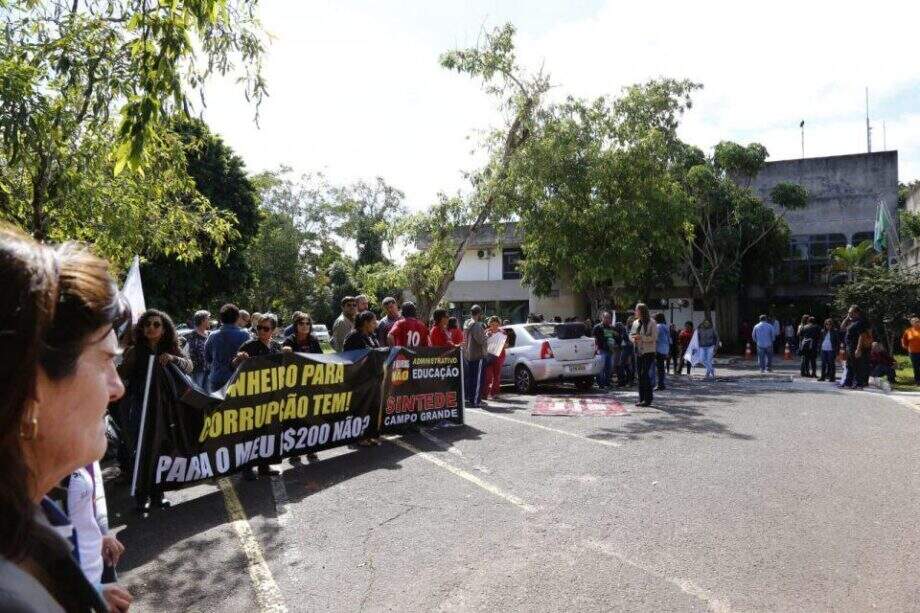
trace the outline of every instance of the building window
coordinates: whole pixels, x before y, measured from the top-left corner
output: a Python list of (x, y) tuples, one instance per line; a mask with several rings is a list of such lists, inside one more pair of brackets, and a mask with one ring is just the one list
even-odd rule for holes
[(814, 235), (794, 235), (789, 238), (789, 253), (780, 270), (780, 276), (779, 283), (794, 284), (816, 284), (823, 285), (827, 283), (827, 269), (829, 262), (829, 251), (835, 248), (846, 245), (846, 236), (842, 234), (818, 234)]
[(522, 258), (520, 249), (503, 249), (502, 256), (502, 278), (506, 280), (517, 279), (521, 279), (521, 274), (519, 268), (519, 264)]
[(853, 234), (852, 239), (851, 245), (856, 246), (860, 244), (865, 241), (869, 241), (870, 243), (874, 241), (874, 232), (858, 232)]

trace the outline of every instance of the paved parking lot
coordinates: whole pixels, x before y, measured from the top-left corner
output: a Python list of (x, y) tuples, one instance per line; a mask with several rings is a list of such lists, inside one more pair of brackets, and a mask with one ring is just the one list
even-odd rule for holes
[(465, 426), (432, 428), (391, 439), (374, 449), (345, 448), (321, 453), (318, 463), (285, 469), (279, 478), (242, 483), (236, 476), (169, 494), (175, 506), (142, 519), (129, 515), (121, 485), (111, 495), (120, 537), (127, 547), (121, 576), (138, 599), (138, 610), (239, 611), (243, 610), (574, 611), (920, 610), (920, 527), (920, 412), (875, 394), (843, 392), (778, 376), (764, 379), (729, 370), (715, 383), (683, 379), (656, 397), (654, 407), (637, 409), (635, 391), (590, 394), (600, 404), (616, 399), (625, 410), (608, 416), (531, 416), (535, 399), (567, 399), (575, 392), (565, 387), (546, 388), (537, 397), (509, 394), (486, 409), (468, 411)]

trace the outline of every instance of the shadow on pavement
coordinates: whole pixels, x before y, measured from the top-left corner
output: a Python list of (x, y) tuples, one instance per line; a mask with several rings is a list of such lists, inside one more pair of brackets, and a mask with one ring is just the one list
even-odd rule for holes
[[(246, 561), (236, 546), (229, 550), (239, 559), (226, 563), (239, 565), (239, 569), (222, 568), (220, 573), (214, 573), (213, 556), (202, 556), (199, 552), (217, 547), (224, 537), (206, 532), (230, 522), (222, 495), (213, 480), (197, 483), (177, 492), (167, 492), (167, 498), (173, 501), (171, 508), (154, 510), (146, 517), (136, 516), (128, 482), (109, 481), (106, 488), (112, 528), (122, 527), (117, 536), (126, 548), (118, 566), (119, 573), (127, 573), (163, 555), (163, 571), (144, 579), (144, 594), (159, 594), (152, 603), (165, 605), (179, 601), (191, 604), (220, 589), (225, 576), (228, 587), (246, 573)], [(401, 462), (414, 454), (403, 448), (384, 442), (380, 446), (368, 448), (356, 447), (320, 451), (318, 460), (298, 466), (279, 466), (289, 502), (294, 503), (348, 480), (373, 472), (402, 470)], [(273, 519), (278, 517), (271, 479), (263, 478), (253, 482), (242, 481), (238, 474), (229, 477), (249, 518), (258, 517)], [(482, 431), (465, 425), (453, 427), (437, 427), (432, 430), (446, 442), (481, 438)], [(273, 557), (271, 552), (284, 549), (273, 546), (280, 537), (278, 525), (274, 522), (258, 532), (267, 558)], [(405, 432), (421, 450), (435, 450), (431, 443), (409, 430)], [(211, 561), (204, 567), (198, 562), (205, 559)]]

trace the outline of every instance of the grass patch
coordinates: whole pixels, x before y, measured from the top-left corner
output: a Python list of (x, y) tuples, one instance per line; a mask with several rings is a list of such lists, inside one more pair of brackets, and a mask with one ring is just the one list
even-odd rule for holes
[(896, 365), (896, 381), (893, 389), (904, 391), (920, 391), (920, 386), (914, 385), (913, 370), (909, 356), (905, 355), (895, 355)]

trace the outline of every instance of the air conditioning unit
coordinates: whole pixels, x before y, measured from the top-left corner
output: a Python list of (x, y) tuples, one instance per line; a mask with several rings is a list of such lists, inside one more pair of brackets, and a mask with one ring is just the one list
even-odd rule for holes
[(477, 253), (478, 259), (491, 259), (494, 255), (491, 249), (480, 249)]

